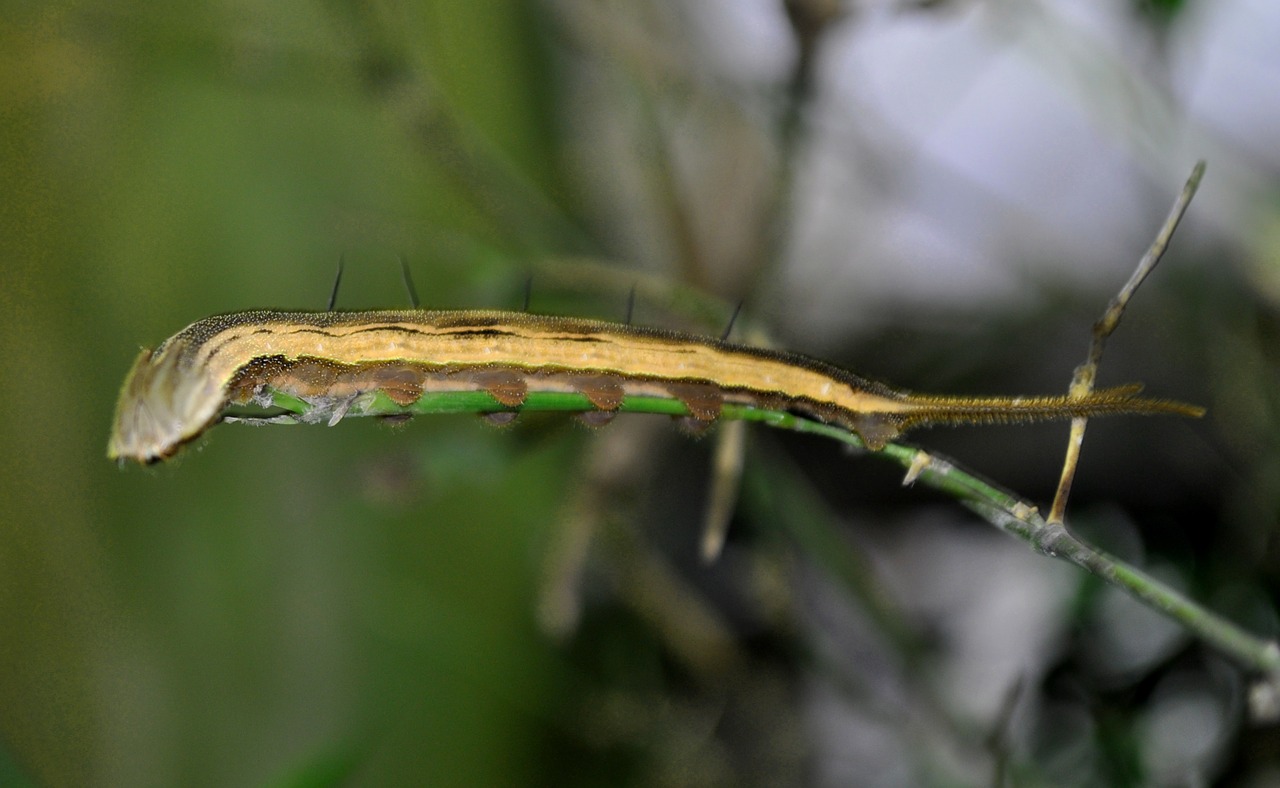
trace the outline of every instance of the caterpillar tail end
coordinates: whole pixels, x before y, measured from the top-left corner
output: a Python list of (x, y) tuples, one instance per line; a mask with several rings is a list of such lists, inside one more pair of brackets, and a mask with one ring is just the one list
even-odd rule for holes
[[(945, 397), (913, 397), (908, 400), (913, 407), (898, 413), (875, 414), (901, 431), (928, 425), (944, 425), (1020, 423), (1115, 415), (1166, 415), (1193, 418), (1203, 417), (1207, 411), (1203, 407), (1175, 400), (1137, 396), (1142, 390), (1141, 384), (1132, 384), (1094, 391), (1084, 396), (1005, 397), (979, 398)], [(868, 445), (878, 448), (873, 442), (879, 439), (874, 433)]]

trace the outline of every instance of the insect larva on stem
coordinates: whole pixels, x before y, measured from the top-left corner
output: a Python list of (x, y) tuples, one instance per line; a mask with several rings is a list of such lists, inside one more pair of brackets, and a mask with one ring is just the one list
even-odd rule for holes
[[(870, 449), (879, 449), (908, 429), (935, 424), (1018, 422), (1124, 413), (1200, 416), (1203, 409), (1171, 400), (1138, 397), (1141, 386), (1132, 385), (1097, 391), (1086, 396), (966, 397), (921, 395), (900, 391), (802, 355), (745, 346), (710, 337), (590, 320), (505, 312), (404, 310), (303, 312), (251, 311), (215, 316), (196, 322), (135, 361), (121, 392), (108, 449), (109, 458), (150, 463), (166, 459), (218, 422), (228, 408), (251, 403), (273, 407), (286, 400), (304, 422), (335, 421), (349, 415), (384, 415), (395, 410), (369, 408), (378, 395), (407, 411), (426, 395), (484, 392), (493, 402), (478, 412), (544, 408), (614, 413), (620, 410), (667, 413), (705, 427), (721, 416), (724, 404), (797, 414), (854, 432)], [(554, 401), (537, 395), (569, 395)]]

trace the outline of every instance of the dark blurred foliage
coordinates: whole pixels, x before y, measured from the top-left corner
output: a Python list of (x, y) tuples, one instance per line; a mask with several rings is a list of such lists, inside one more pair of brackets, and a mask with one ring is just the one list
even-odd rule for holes
[[(1271, 784), (1280, 772), (1276, 729), (1247, 720), (1250, 676), (1151, 611), (999, 534), (941, 495), (900, 486), (900, 470), (821, 441), (751, 430), (742, 499), (722, 560), (703, 566), (697, 552), (716, 436), (689, 440), (660, 419), (630, 418), (591, 432), (550, 417), (495, 431), (467, 418), (425, 418), (396, 431), (353, 419), (335, 428), (220, 428), (165, 467), (118, 470), (102, 457), (116, 390), (133, 354), (205, 314), (255, 307), (320, 308), (339, 255), (347, 260), (340, 307), (401, 305), (396, 258), (403, 253), (429, 306), (519, 308), (531, 272), (533, 310), (619, 319), (636, 284), (639, 321), (715, 332), (739, 299), (748, 305), (736, 336), (773, 340), (916, 390), (983, 393), (1060, 391), (1085, 352), (1090, 324), (1139, 257), (1196, 156), (1210, 158), (1207, 182), (1164, 267), (1138, 297), (1103, 362), (1104, 382), (1145, 381), (1153, 392), (1207, 404), (1206, 421), (1113, 420), (1092, 424), (1071, 515), (1079, 532), (1262, 636), (1275, 634), (1280, 562), (1274, 539), (1280, 500), (1277, 160), (1258, 127), (1189, 111), (1197, 59), (1173, 54), (1204, 31), (1234, 30), (1191, 1), (1129, 3), (1121, 34), (1077, 23), (1064, 3), (892, 2), (617, 3), (608, 0), (234, 3), (5, 3), (0, 14), (0, 350), (7, 361), (0, 426), (0, 784), (72, 785), (698, 784), (1027, 785)], [(914, 439), (1039, 502), (1051, 497), (1066, 429), (1058, 426), (920, 432)], [(885, 109), (884, 96), (908, 99), (930, 129), (982, 129), (983, 118), (1013, 118), (1001, 145), (948, 148)], [(996, 43), (942, 65), (868, 43), (958, 32)], [(985, 78), (1015, 49), (1027, 57), (1010, 83)], [(1017, 113), (1031, 73), (1052, 105)], [(1216, 83), (1208, 107), (1230, 107), (1232, 85)], [(1017, 190), (1038, 172), (1043, 206)], [(913, 91), (883, 77), (907, 68)]]

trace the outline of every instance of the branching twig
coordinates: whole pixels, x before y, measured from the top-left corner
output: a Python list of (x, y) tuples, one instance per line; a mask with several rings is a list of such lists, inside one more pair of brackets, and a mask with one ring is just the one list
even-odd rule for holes
[[(1145, 573), (1079, 540), (1066, 529), (1062, 513), (1084, 430), (1083, 423), (1073, 424), (1072, 442), (1059, 494), (1049, 518), (1042, 517), (1034, 505), (937, 456), (902, 444), (890, 444), (875, 454), (899, 463), (906, 471), (905, 483), (919, 482), (948, 494), (1003, 531), (1023, 541), (1042, 554), (1073, 563), (1180, 623), (1186, 630), (1265, 678), (1252, 689), (1255, 716), (1280, 715), (1280, 645), (1253, 635)], [(1159, 260), (1205, 169), (1198, 164), (1163, 228), (1136, 271), (1096, 325), (1088, 360), (1078, 371), (1071, 391), (1078, 396), (1090, 391), (1103, 348), (1135, 290)], [(349, 403), (345, 416), (417, 413), (483, 413), (506, 409), (484, 391), (464, 392), (426, 392), (411, 406), (400, 406), (379, 391)], [(791, 413), (726, 403), (721, 414), (721, 419), (759, 422), (772, 427), (819, 435), (859, 448), (866, 448), (857, 436), (843, 428), (802, 418)], [(521, 410), (586, 411), (594, 406), (581, 394), (530, 391)], [(619, 411), (688, 416), (681, 400), (657, 397), (627, 397)], [(331, 414), (318, 412), (308, 403), (278, 394), (274, 404), (294, 414), (270, 419), (271, 423), (326, 421)]]
[[(1205, 171), (1205, 163), (1202, 159), (1196, 165), (1157, 235), (1128, 281), (1108, 305), (1101, 318), (1094, 324), (1091, 344), (1086, 362), (1075, 370), (1070, 389), (1071, 397), (1085, 398), (1094, 388), (1098, 366), (1107, 340), (1117, 327), (1132, 296), (1162, 258), (1170, 240), (1198, 188)], [(1072, 424), (1061, 477), (1047, 522), (1063, 524), (1067, 502), (1077, 467), (1088, 418), (1074, 418)]]
[[(1061, 524), (1047, 522), (1034, 505), (966, 471), (946, 459), (906, 446), (891, 443), (878, 453), (912, 471), (907, 481), (922, 483), (950, 495), (1006, 533), (1029, 544), (1037, 552), (1075, 564), (1180, 623), (1190, 633), (1205, 640), (1247, 668), (1267, 675), (1268, 683), (1280, 681), (1280, 646), (1255, 636), (1200, 605), (1164, 583), (1077, 539)], [(822, 435), (858, 447), (861, 441), (840, 428), (801, 419), (790, 414), (756, 411), (741, 417), (800, 432)]]

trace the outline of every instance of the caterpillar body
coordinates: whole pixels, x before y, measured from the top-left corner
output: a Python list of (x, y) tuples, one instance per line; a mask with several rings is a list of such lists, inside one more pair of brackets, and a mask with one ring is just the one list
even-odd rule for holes
[(511, 417), (541, 392), (582, 394), (582, 414), (589, 423), (601, 423), (631, 402), (657, 402), (695, 428), (712, 424), (727, 404), (790, 412), (855, 432), (869, 448), (878, 449), (908, 429), (924, 425), (1045, 420), (1121, 413), (1199, 416), (1204, 410), (1176, 401), (1139, 397), (1140, 385), (1100, 390), (1085, 396), (963, 397), (914, 394), (869, 380), (830, 364), (793, 353), (747, 346), (703, 336), (593, 320), (493, 311), (386, 310), (305, 312), (249, 311), (214, 316), (198, 321), (137, 358), (120, 393), (107, 453), (112, 460), (151, 463), (168, 458), (221, 420), (229, 408), (250, 403), (269, 405), (281, 396), (302, 404), (302, 420), (335, 423), (381, 394), (407, 411), (427, 392), (486, 392), (492, 400), (484, 409), (496, 421)]

